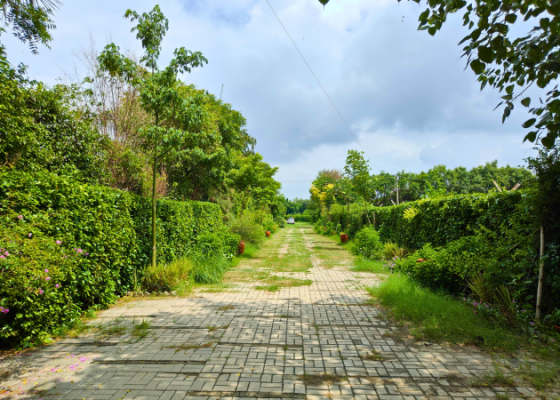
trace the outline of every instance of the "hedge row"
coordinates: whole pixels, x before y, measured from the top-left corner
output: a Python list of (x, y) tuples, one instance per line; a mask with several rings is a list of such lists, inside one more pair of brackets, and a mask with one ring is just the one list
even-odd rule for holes
[[(5, 169), (0, 171), (0, 280), (0, 306), (10, 311), (0, 313), (0, 340), (25, 345), (29, 344), (47, 334), (71, 325), (83, 311), (93, 307), (105, 307), (113, 302), (117, 296), (131, 289), (135, 281), (140, 281), (144, 269), (151, 257), (151, 201), (126, 192), (104, 187), (82, 184), (69, 177), (61, 177), (46, 173), (32, 174)], [(192, 249), (201, 233), (215, 231), (221, 227), (222, 215), (219, 206), (210, 203), (162, 201), (158, 201), (158, 262), (167, 262), (186, 255)]]
[(296, 214), (294, 215), (286, 215), (286, 220), (289, 218), (294, 218), (294, 221), (297, 222), (312, 222), (312, 217), (311, 215), (301, 214)]
[(369, 207), (367, 217), (364, 207), (354, 203), (350, 207), (334, 205), (331, 210), (331, 223), (323, 220), (322, 225), (340, 226), (338, 230), (353, 236), (363, 227), (372, 224), (378, 230), (383, 241), (392, 241), (411, 249), (419, 249), (428, 242), (437, 247), (445, 245), (462, 237), (474, 234), (475, 229), (482, 227), (495, 232), (512, 228), (528, 234), (534, 229), (533, 210), (527, 206), (522, 206), (524, 196), (523, 192), (504, 192), (500, 193), (460, 195), (440, 199), (415, 201), (389, 207)]

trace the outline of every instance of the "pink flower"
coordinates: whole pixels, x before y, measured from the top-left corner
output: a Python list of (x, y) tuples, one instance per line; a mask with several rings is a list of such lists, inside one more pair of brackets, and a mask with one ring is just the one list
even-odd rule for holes
[(49, 272), (48, 269), (43, 270), (46, 272), (44, 273), (48, 273)]
[(49, 281), (51, 278), (50, 277), (46, 277), (46, 281)]
[(5, 259), (7, 258), (3, 255), (0, 255), (0, 259)]
[(5, 251), (4, 254), (7, 258), (9, 255), (8, 251)]
[(42, 289), (40, 287), (39, 289), (39, 294), (43, 294), (44, 293)]
[(478, 311), (474, 311), (475, 315), (477, 312)]
[(29, 233), (28, 236), (30, 239), (32, 237), (32, 233)]
[(85, 357), (81, 357), (80, 360), (82, 362), (84, 362), (88, 359)]
[(56, 240), (56, 244), (59, 245), (61, 245), (62, 241), (58, 240)]
[(59, 288), (61, 286), (57, 283), (55, 286), (55, 288)]
[(83, 250), (79, 248), (76, 250), (78, 253), (82, 253), (83, 251)]
[(18, 215), (18, 217), (16, 217), (20, 220), (24, 218), (23, 217), (22, 215)]
[(476, 302), (472, 304), (475, 306), (477, 306), (479, 304)]

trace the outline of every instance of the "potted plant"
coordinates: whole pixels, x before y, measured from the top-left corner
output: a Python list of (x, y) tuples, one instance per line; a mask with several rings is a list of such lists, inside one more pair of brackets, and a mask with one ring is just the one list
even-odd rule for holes
[(238, 250), (238, 254), (240, 254), (240, 255), (244, 253), (245, 247), (245, 243), (244, 241), (240, 241), (239, 244)]
[(271, 233), (268, 229), (265, 233), (266, 235), (266, 237), (270, 237)]
[(342, 233), (341, 232), (340, 237), (342, 243), (347, 243), (348, 241), (348, 235), (344, 233)]

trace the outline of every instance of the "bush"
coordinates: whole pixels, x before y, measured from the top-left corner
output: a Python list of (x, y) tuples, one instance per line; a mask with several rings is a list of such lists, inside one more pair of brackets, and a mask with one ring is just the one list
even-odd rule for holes
[(193, 267), (191, 270), (191, 276), (193, 281), (199, 283), (217, 283), (221, 281), (225, 273), (231, 265), (231, 257), (225, 257), (221, 254), (208, 254), (197, 250), (192, 253), (190, 257)]
[(352, 252), (357, 255), (361, 255), (363, 257), (367, 259), (376, 258), (374, 259), (380, 258), (381, 254), (382, 245), (379, 237), (379, 233), (372, 227), (364, 227), (357, 233), (352, 244)]
[(158, 264), (155, 268), (150, 265), (146, 270), (143, 281), (143, 288), (150, 291), (172, 291), (178, 288), (181, 284), (189, 281), (189, 274), (193, 264), (187, 259), (180, 259), (174, 261), (169, 264)]
[(263, 227), (252, 219), (248, 212), (243, 217), (236, 220), (231, 225), (230, 231), (240, 236), (242, 240), (255, 246), (258, 247), (263, 243), (265, 236)]
[(274, 222), (281, 228), (284, 228), (286, 223), (286, 220), (283, 218), (279, 216), (278, 216), (274, 218)]
[[(76, 182), (73, 178), (38, 172), (32, 174), (0, 168), (0, 246), (11, 255), (0, 259), (6, 266), (0, 269), (0, 305), (10, 312), (0, 317), (0, 340), (26, 346), (37, 340), (42, 340), (56, 329), (74, 323), (79, 314), (91, 308), (105, 308), (114, 301), (118, 295), (135, 289), (151, 259), (151, 201), (118, 190)], [(221, 231), (222, 217), (219, 207), (213, 203), (158, 201), (158, 264), (168, 264), (177, 259), (186, 258), (192, 251), (200, 232)], [(198, 262), (197, 276), (203, 276), (202, 266), (206, 266), (212, 279), (220, 276), (224, 257), (222, 251), (217, 269), (209, 262)], [(57, 272), (48, 281), (59, 285), (56, 291), (41, 282), (43, 270)], [(224, 248), (231, 250), (234, 237), (227, 233), (221, 233)], [(44, 306), (35, 301), (40, 298)]]
[(387, 261), (391, 260), (395, 257), (402, 258), (405, 253), (405, 249), (401, 248), (396, 244), (392, 242), (387, 242), (383, 244), (383, 251), (382, 249), (383, 258)]

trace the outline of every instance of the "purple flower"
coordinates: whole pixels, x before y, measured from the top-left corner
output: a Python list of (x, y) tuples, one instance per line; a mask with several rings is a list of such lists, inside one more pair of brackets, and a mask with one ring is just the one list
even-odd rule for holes
[(61, 245), (62, 241), (58, 240), (56, 240), (56, 244), (59, 245)]
[(477, 306), (479, 304), (476, 302), (472, 304), (475, 306)]
[(466, 301), (466, 298), (463, 298), (463, 301)]
[(9, 311), (10, 310), (6, 308), (5, 310), (4, 308), (0, 306), (0, 312), (4, 313), (2, 314), (7, 314)]
[(88, 254), (86, 251), (85, 256), (89, 256), (89, 252)]
[(18, 217), (16, 217), (20, 220), (24, 218), (23, 217), (22, 215), (18, 215)]
[(514, 300), (511, 302), (516, 303), (516, 301)]
[(530, 325), (534, 325), (534, 322), (530, 322)]
[(477, 312), (478, 311), (474, 311), (475, 315)]
[(46, 272), (44, 273), (48, 273), (49, 272), (48, 269), (43, 270)]
[(44, 293), (42, 289), (40, 287), (39, 289), (39, 294), (43, 294)]
[(32, 237), (32, 233), (29, 233), (28, 236), (30, 239)]
[(486, 309), (488, 307), (490, 306), (487, 304), (485, 304)]
[(55, 288), (59, 288), (61, 286), (57, 283), (55, 286)]
[(46, 281), (49, 281), (51, 278), (50, 277), (46, 277)]
[(524, 309), (520, 310), (523, 312), (526, 312), (526, 310)]

